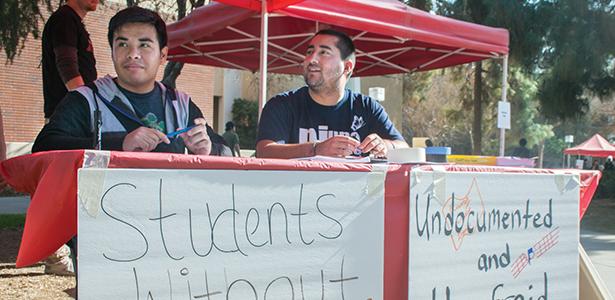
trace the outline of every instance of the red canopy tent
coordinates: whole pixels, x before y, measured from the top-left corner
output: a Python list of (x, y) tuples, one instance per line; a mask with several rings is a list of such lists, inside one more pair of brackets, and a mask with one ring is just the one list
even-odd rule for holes
[[(175, 61), (260, 72), (259, 108), (263, 107), (266, 96), (266, 72), (293, 74), (302, 74), (301, 66), (308, 43), (312, 35), (320, 29), (331, 28), (345, 32), (352, 38), (357, 49), (354, 76), (365, 76), (422, 71), (446, 67), (491, 58), (498, 58), (504, 61), (503, 91), (502, 100), (506, 101), (506, 81), (509, 35), (507, 29), (493, 28), (434, 15), (408, 6), (396, 0), (267, 0), (221, 0), (195, 10), (181, 21), (168, 25), (169, 43), (169, 59)], [(500, 153), (504, 148), (504, 128), (500, 136)], [(268, 43), (260, 43), (262, 36)]]
[[(508, 53), (508, 31), (442, 17), (409, 7), (395, 0), (358, 1), (354, 0), (306, 0), (292, 5), (274, 9), (269, 16), (268, 51), (268, 71), (277, 73), (302, 74), (301, 66), (309, 39), (318, 29), (331, 28), (346, 32), (352, 37), (357, 49), (357, 64), (353, 76), (368, 76), (428, 70), (490, 58), (500, 58)], [(261, 20), (260, 11), (221, 3), (214, 3), (197, 9), (183, 19), (168, 26), (169, 38), (169, 58), (175, 61), (254, 71), (259, 70), (260, 24)], [(221, 0), (233, 4), (242, 4), (246, 1), (230, 0)]]
[(574, 147), (568, 148), (564, 150), (564, 153), (570, 155), (582, 155), (596, 157), (602, 157), (615, 156), (615, 146), (611, 144), (604, 138), (600, 134), (596, 134), (584, 142)]

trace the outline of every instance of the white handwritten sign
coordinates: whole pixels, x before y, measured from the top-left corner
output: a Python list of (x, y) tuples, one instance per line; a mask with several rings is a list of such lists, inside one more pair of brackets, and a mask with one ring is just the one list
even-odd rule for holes
[(157, 170), (81, 169), (79, 173), (78, 250), (78, 294), (83, 299), (364, 299), (383, 299), (384, 172), (239, 171), (235, 170)]
[(579, 237), (578, 216), (579, 186), (577, 176), (567, 175), (532, 174), (430, 172), (413, 170), (410, 181), (409, 299), (502, 299), (529, 300), (578, 299), (578, 241)]

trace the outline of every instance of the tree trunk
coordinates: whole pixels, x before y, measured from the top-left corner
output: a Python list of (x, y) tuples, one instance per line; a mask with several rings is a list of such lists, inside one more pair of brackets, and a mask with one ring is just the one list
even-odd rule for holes
[(479, 61), (475, 63), (475, 73), (474, 88), (473, 111), (472, 141), (472, 155), (481, 155), (482, 143), (482, 63), (483, 62)]
[(540, 152), (539, 150), (539, 155), (538, 168), (543, 168), (544, 154), (545, 142), (544, 138), (540, 143), (539, 146)]
[(176, 81), (179, 75), (180, 75), (183, 68), (184, 63), (180, 62), (169, 61), (165, 67), (163, 75), (162, 83), (171, 88), (176, 89)]
[[(162, 82), (166, 85), (175, 89), (176, 87), (176, 81), (178, 77), (181, 73), (184, 63), (178, 62), (168, 62), (164, 70)], [(185, 17), (187, 12), (186, 4), (186, 0), (177, 0), (178, 10), (178, 20), (179, 20)], [(203, 1), (199, 1), (199, 6), (203, 5)]]

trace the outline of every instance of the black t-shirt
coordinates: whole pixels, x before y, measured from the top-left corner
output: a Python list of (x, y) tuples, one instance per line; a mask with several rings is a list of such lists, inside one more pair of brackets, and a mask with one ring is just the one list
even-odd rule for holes
[(86, 84), (94, 81), (97, 77), (93, 47), (88, 34), (82, 21), (78, 14), (68, 5), (64, 5), (51, 15), (44, 27), (42, 38), (42, 65), (43, 83), (44, 109), (45, 117), (49, 118), (53, 113), (58, 104), (66, 94), (67, 90), (59, 74), (56, 64), (56, 57), (54, 52), (54, 48), (59, 47), (71, 47), (77, 49), (78, 66), (79, 72)]
[(311, 98), (307, 86), (296, 90), (277, 95), (268, 101), (262, 112), (258, 133), (257, 142), (261, 140), (272, 140), (281, 144), (292, 144), (319, 141), (323, 141), (333, 136), (341, 135), (350, 136), (361, 142), (368, 135), (374, 133), (385, 139), (398, 140), (404, 140), (402, 136), (392, 123), (384, 109), (376, 100), (366, 96), (346, 90), (343, 98), (336, 105), (330, 106), (320, 105)]
[(134, 109), (137, 116), (146, 127), (156, 129), (161, 132), (166, 132), (167, 125), (165, 123), (164, 106), (162, 100), (162, 92), (160, 86), (156, 84), (153, 90), (144, 94), (133, 93), (123, 88), (118, 84), (117, 87), (130, 101)]

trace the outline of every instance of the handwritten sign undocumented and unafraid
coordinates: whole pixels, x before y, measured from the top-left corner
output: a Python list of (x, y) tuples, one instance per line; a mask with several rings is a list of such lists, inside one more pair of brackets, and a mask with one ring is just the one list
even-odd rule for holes
[(384, 172), (239, 171), (235, 170), (154, 170), (80, 169), (79, 174), (78, 245), (78, 294), (83, 299), (367, 299), (383, 299)]
[(432, 172), (413, 170), (410, 180), (409, 299), (498, 299), (533, 300), (578, 299), (578, 241), (579, 237), (578, 216), (579, 184), (576, 175), (482, 173), (456, 173), (440, 171)]

